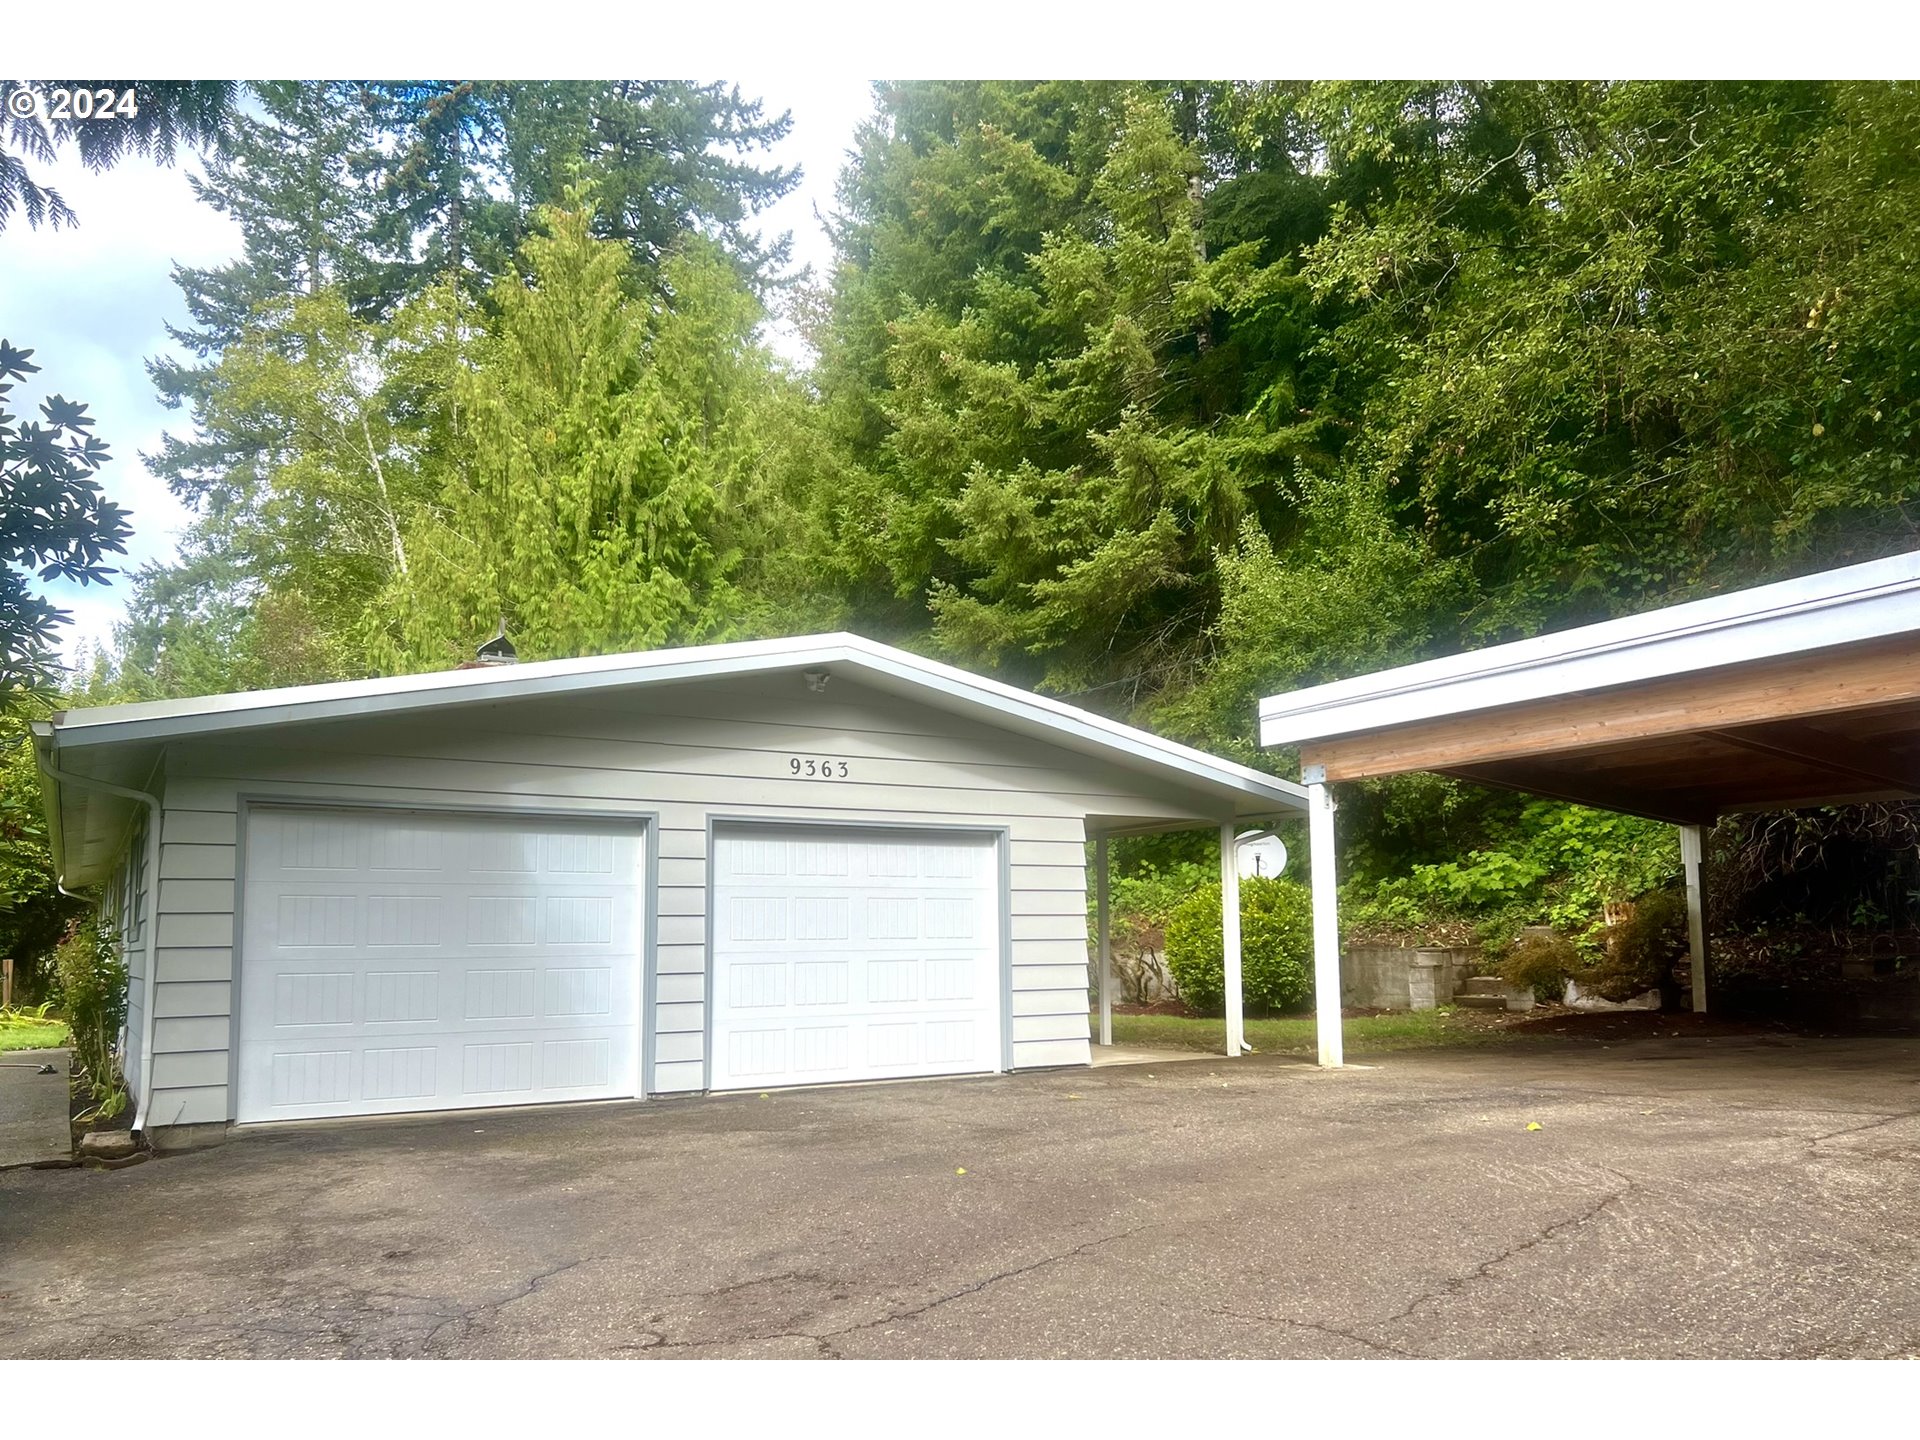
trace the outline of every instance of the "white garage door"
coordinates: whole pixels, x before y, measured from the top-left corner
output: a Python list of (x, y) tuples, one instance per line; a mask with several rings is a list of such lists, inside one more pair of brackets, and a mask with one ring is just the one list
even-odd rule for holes
[(716, 832), (711, 1086), (715, 1090), (997, 1070), (1001, 1064), (1001, 929), (997, 853), (992, 837), (931, 832), (735, 826)]
[(238, 1119), (250, 1121), (488, 1106), (635, 1095), (638, 1091), (641, 831), (598, 822), (387, 811), (262, 808), (248, 815), (240, 986)]

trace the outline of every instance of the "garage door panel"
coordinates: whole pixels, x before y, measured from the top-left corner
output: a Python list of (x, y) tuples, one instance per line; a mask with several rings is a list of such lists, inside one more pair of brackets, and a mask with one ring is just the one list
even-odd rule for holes
[(635, 997), (630, 972), (624, 965), (562, 957), (522, 966), (503, 965), (497, 957), (454, 957), (423, 967), (417, 963), (406, 968), (328, 966), (305, 960), (247, 965), (244, 983), (250, 989), (271, 990), (268, 1020), (274, 1030), (369, 1026), (391, 1029), (445, 1026), (498, 1029), (497, 1022), (565, 1027), (588, 1023), (604, 1024), (631, 1012)]
[(598, 1035), (573, 1033), (535, 1039), (516, 1031), (475, 1032), (457, 1043), (375, 1043), (279, 1048), (266, 1059), (267, 1092), (263, 1100), (277, 1112), (272, 1119), (397, 1112), (599, 1098), (631, 1091), (621, 1069), (626, 1037), (613, 1030)]
[(637, 1090), (641, 846), (637, 830), (585, 823), (559, 825), (496, 817), (367, 812), (302, 812), (261, 807), (250, 817), (242, 958), (240, 1119), (248, 1120), (412, 1110), (628, 1095)]
[(1000, 933), (996, 849), (990, 837), (922, 832), (831, 831), (769, 828), (718, 831), (715, 844), (714, 1033), (710, 1083), (717, 1089), (994, 1070), (1000, 1067)]

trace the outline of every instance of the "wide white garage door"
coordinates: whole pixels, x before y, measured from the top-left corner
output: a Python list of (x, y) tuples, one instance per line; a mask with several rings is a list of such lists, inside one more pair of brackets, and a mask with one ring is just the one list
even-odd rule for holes
[(718, 830), (715, 855), (712, 1086), (715, 1090), (997, 1070), (1001, 1065), (1001, 934), (997, 850), (992, 837), (934, 832), (738, 826)]
[(250, 1121), (488, 1106), (635, 1095), (638, 1091), (641, 831), (597, 822), (369, 810), (261, 808), (248, 815), (239, 1006), (238, 1119)]

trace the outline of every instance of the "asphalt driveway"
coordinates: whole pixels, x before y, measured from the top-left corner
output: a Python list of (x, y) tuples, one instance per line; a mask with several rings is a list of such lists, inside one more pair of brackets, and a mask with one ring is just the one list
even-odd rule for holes
[(250, 1133), (219, 1148), (116, 1171), (11, 1171), (0, 1175), (0, 1356), (1627, 1356), (1904, 1356), (1920, 1353), (1920, 1042), (1719, 1038), (1403, 1055), (1339, 1074), (1265, 1058)]

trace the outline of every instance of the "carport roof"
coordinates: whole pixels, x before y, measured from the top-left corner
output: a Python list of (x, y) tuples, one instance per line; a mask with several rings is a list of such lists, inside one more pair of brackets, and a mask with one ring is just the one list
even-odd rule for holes
[[(1218, 802), (1222, 814), (1256, 816), (1304, 810), (1304, 791), (1290, 782), (1034, 693), (845, 632), (788, 638), (476, 668), (58, 712), (34, 727), (44, 767), (133, 787), (144, 785), (166, 742), (519, 699), (576, 695), (748, 675), (820, 671), (853, 675), (870, 687), (1188, 785)], [(85, 833), (90, 860), (117, 846), (134, 802), (94, 793), (95, 804), (67, 803), (60, 775), (48, 775), (44, 785), (58, 849)], [(87, 883), (98, 864), (76, 864), (68, 883)]]
[(1683, 823), (1705, 823), (1723, 812), (1920, 795), (1920, 552), (1690, 602), (1643, 614), (1269, 697), (1260, 706), (1262, 744), (1300, 746), (1303, 771), (1334, 781), (1425, 770)]

